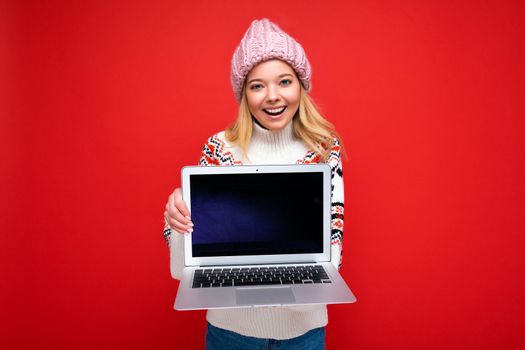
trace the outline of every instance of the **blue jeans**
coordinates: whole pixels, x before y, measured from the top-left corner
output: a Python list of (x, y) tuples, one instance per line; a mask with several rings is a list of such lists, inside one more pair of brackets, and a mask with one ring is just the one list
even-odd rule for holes
[(206, 335), (206, 350), (221, 350), (225, 349), (229, 350), (276, 349), (303, 350), (325, 350), (325, 331), (324, 327), (311, 330), (303, 335), (298, 337), (284, 340), (267, 339), (244, 336), (237, 333), (216, 327), (208, 323)]

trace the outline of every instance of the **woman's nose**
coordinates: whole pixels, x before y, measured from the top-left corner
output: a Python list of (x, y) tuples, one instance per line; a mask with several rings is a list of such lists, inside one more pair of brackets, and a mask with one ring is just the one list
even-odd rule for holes
[(274, 87), (270, 86), (267, 90), (267, 98), (268, 102), (272, 102), (280, 100), (279, 99), (279, 95), (277, 89)]

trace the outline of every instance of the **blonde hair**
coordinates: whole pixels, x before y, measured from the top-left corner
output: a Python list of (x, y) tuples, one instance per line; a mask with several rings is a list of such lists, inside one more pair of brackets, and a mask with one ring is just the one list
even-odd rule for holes
[[(301, 93), (299, 107), (297, 113), (292, 119), (294, 136), (300, 139), (313, 151), (319, 154), (322, 162), (327, 162), (333, 142), (333, 138), (337, 138), (342, 147), (342, 142), (333, 125), (320, 114), (317, 107), (312, 99), (301, 84)], [(246, 95), (243, 88), (243, 90), (237, 118), (232, 125), (225, 130), (225, 136), (227, 141), (240, 147), (246, 157), (249, 143), (253, 132), (252, 117), (248, 107)]]

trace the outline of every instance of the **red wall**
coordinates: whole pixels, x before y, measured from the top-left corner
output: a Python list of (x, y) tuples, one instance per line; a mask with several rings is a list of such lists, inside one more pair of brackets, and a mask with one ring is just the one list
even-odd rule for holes
[(2, 270), (0, 348), (107, 349), (148, 349), (203, 348), (204, 312), (177, 312), (171, 309), (178, 283), (170, 278), (168, 252), (162, 238), (163, 208), (168, 195), (179, 182), (180, 167), (197, 162), (202, 144), (209, 135), (224, 128), (235, 117), (236, 105), (229, 83), (229, 60), (252, 18), (270, 17), (304, 45), (313, 66), (313, 96), (343, 137), (350, 158), (345, 161), (346, 211), (343, 273), (359, 299), (357, 305), (331, 306), (327, 341), (329, 349), (525, 349), (524, 294), (525, 230), (524, 7), (521, 1), (352, 1), (346, 3), (303, 1), (237, 1), (212, 3), (196, 1), (12, 1), (0, 4), (1, 55), (2, 225), (0, 265)]

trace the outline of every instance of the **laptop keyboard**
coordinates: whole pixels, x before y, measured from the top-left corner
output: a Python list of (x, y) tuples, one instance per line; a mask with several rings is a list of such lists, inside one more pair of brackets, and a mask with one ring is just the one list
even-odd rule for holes
[(332, 283), (324, 268), (320, 265), (302, 265), (298, 266), (281, 266), (263, 267), (229, 268), (197, 269), (194, 273), (192, 288), (227, 287), (247, 286), (270, 285), (309, 284)]

